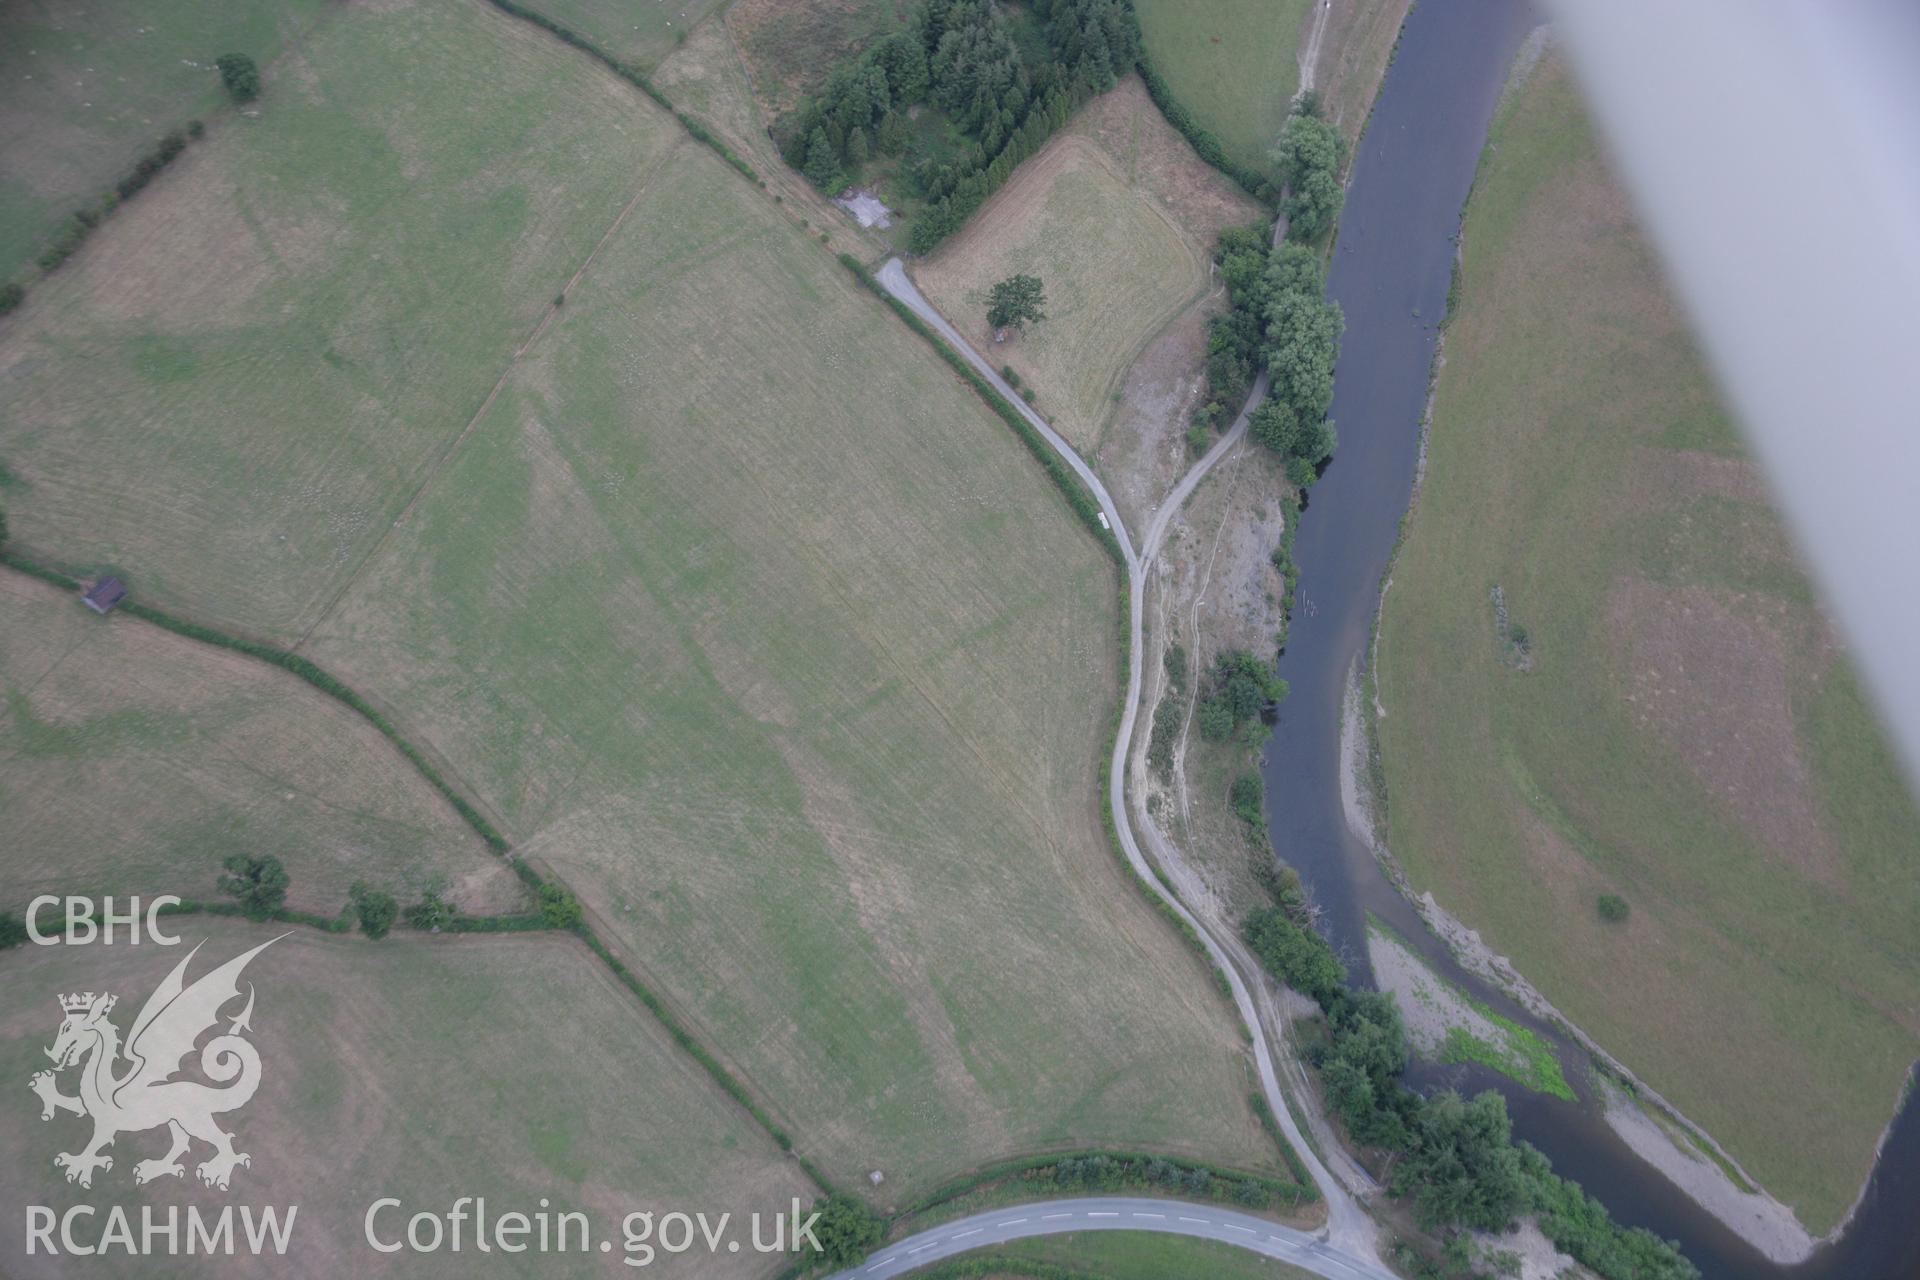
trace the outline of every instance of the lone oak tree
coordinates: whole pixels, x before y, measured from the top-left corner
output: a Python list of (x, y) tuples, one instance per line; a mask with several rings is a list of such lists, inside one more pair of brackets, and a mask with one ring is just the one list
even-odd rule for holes
[(1020, 332), (1028, 323), (1038, 323), (1046, 318), (1043, 308), (1045, 301), (1043, 283), (1039, 277), (1017, 274), (994, 285), (990, 292), (987, 313), (988, 323), (997, 331), (1011, 328)]

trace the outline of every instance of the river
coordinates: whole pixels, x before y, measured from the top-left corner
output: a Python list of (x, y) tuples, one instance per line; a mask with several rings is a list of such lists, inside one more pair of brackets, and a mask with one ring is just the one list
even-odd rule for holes
[[(1328, 293), (1345, 310), (1346, 326), (1331, 412), (1340, 432), (1337, 458), (1314, 488), (1295, 540), (1300, 585), (1279, 673), (1291, 683), (1264, 760), (1274, 849), (1299, 872), (1324, 912), (1322, 925), (1357, 977), (1366, 978), (1365, 921), (1370, 912), (1411, 940), (1434, 969), (1507, 1015), (1552, 1035), (1501, 994), (1462, 969), (1383, 875), (1366, 846), (1346, 826), (1339, 779), (1342, 698), (1353, 663), (1367, 642), (1380, 587), (1413, 487), (1428, 376), (1449, 287), (1461, 212), (1508, 68), (1537, 16), (1521, 0), (1420, 0), (1409, 16), (1357, 154), (1328, 278)], [(1561, 1044), (1563, 1063), (1583, 1097), (1574, 1104), (1536, 1095), (1483, 1068), (1418, 1066), (1410, 1077), (1417, 1087), (1497, 1088), (1507, 1097), (1516, 1135), (1531, 1142), (1624, 1221), (1677, 1241), (1710, 1280), (1913, 1280), (1920, 1275), (1920, 1231), (1911, 1215), (1920, 1202), (1920, 1107), (1908, 1105), (1896, 1123), (1859, 1211), (1844, 1237), (1797, 1268), (1776, 1266), (1684, 1196), (1616, 1139), (1587, 1093), (1583, 1054)]]

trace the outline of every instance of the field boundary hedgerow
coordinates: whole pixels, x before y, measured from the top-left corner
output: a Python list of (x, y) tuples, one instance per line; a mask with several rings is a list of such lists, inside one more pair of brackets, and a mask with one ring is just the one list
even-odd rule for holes
[(673, 116), (691, 136), (713, 150), (730, 166), (746, 178), (763, 187), (765, 182), (755, 170), (700, 121), (681, 109), (640, 70), (618, 58), (587, 37), (535, 10), (509, 0), (486, 0), (494, 7), (511, 16), (543, 29), (570, 46), (593, 57), (616, 75), (636, 87)]
[[(84, 205), (68, 217), (38, 257), (39, 279), (44, 279), (64, 264), (111, 215), (145, 187), (206, 131), (203, 122), (195, 117), (183, 127), (170, 130), (95, 202)], [(0, 283), (0, 317), (17, 309), (26, 299), (26, 286), (15, 279)]]
[(1170, 85), (1152, 63), (1143, 42), (1136, 66), (1151, 99), (1169, 125), (1182, 135), (1200, 158), (1232, 180), (1250, 196), (1264, 205), (1272, 206), (1276, 194), (1273, 183), (1258, 171), (1234, 161), (1226, 152), (1218, 137), (1205, 127), (1175, 95)]
[[(1180, 1197), (1272, 1209), (1280, 1197), (1289, 1197), (1293, 1207), (1319, 1200), (1319, 1192), (1310, 1182), (1290, 1181), (1251, 1171), (1235, 1169), (1196, 1159), (1125, 1150), (1079, 1149), (1014, 1158), (989, 1164), (939, 1186), (902, 1208), (893, 1218), (894, 1223), (937, 1210), (974, 1191), (1011, 1180), (1036, 1181), (1039, 1174), (1052, 1174), (1047, 1193), (1078, 1192), (1111, 1193), (1130, 1189), (1151, 1188), (1181, 1196), (1181, 1188), (1173, 1174), (1188, 1176), (1192, 1185), (1214, 1188), (1202, 1194), (1190, 1193)], [(1239, 1199), (1239, 1188), (1257, 1189), (1268, 1197), (1262, 1205)], [(1205, 1182), (1191, 1176), (1204, 1174)]]
[[(426, 755), (359, 693), (310, 660), (269, 644), (237, 637), (128, 599), (117, 610), (184, 638), (235, 652), (289, 672), (348, 708), (376, 727), (536, 894), (549, 884), (565, 888), (559, 879), (544, 875), (521, 858), (502, 834), (433, 767)], [(450, 933), (571, 932), (660, 1023), (671, 1039), (699, 1065), (720, 1090), (741, 1107), (826, 1195), (836, 1194), (836, 1186), (814, 1162), (796, 1150), (792, 1136), (757, 1099), (751, 1090), (677, 1017), (667, 1003), (638, 976), (586, 920), (556, 925), (537, 912), (484, 916), (454, 916), (440, 927)], [(894, 1221), (989, 1183), (1075, 1159), (1101, 1159), (1122, 1164), (1157, 1160), (1184, 1170), (1204, 1170), (1215, 1179), (1239, 1183), (1256, 1182), (1275, 1196), (1292, 1195), (1295, 1205), (1317, 1199), (1318, 1191), (1302, 1175), (1298, 1157), (1283, 1140), (1275, 1139), (1295, 1182), (1176, 1156), (1127, 1151), (1088, 1149), (997, 1163), (953, 1180), (894, 1216)], [(342, 935), (354, 926), (350, 909), (334, 916), (279, 907), (263, 919)], [(0, 565), (71, 592), (83, 589), (82, 581), (7, 549), (0, 551)], [(164, 914), (259, 919), (238, 903), (186, 900), (166, 908)], [(1198, 937), (1162, 901), (1137, 884), (1204, 959)], [(1109, 844), (1120, 857), (1107, 808), (1101, 805)], [(1102, 534), (1118, 561), (1118, 543), (1095, 522), (1089, 527)], [(1074, 481), (1061, 465), (1055, 481), (1064, 487)], [(1036, 445), (1047, 448), (1025, 421), (1021, 423)], [(984, 395), (1000, 399), (982, 379), (977, 382)], [(1125, 617), (1126, 583), (1121, 581), (1121, 616)], [(945, 348), (938, 336), (927, 329), (926, 337)], [(1123, 646), (1121, 680), (1126, 678)]]
[[(439, 773), (426, 756), (362, 695), (310, 660), (269, 644), (238, 637), (128, 599), (117, 610), (183, 637), (239, 653), (290, 672), (359, 715), (391, 741), (402, 755), (536, 894), (549, 884), (565, 888), (558, 879), (544, 876), (521, 858), (498, 830)], [(810, 1160), (794, 1151), (792, 1139), (717, 1056), (705, 1046), (672, 1014), (665, 1002), (634, 974), (583, 918), (570, 925), (551, 925), (535, 914), (542, 928), (564, 929), (575, 934), (661, 1023), (671, 1038), (699, 1064), (719, 1088), (742, 1107), (827, 1195), (836, 1188)], [(9, 550), (0, 550), (0, 565), (76, 593), (82, 582)], [(456, 917), (446, 927), (455, 933), (517, 932), (534, 926), (505, 923), (518, 916)], [(305, 925), (328, 932), (344, 932), (352, 926), (347, 918), (278, 909), (267, 919)], [(247, 913), (238, 904), (182, 902), (174, 912), (244, 917)]]

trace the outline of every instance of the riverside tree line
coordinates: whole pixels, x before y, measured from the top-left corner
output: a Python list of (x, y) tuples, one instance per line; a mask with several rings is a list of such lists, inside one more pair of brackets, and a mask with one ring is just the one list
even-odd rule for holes
[(1276, 905), (1253, 913), (1244, 923), (1243, 936), (1268, 970), (1278, 979), (1318, 1002), (1329, 1036), (1311, 1051), (1329, 1103), (1357, 1144), (1386, 1154), (1390, 1164), (1389, 1191), (1410, 1201), (1416, 1223), (1443, 1243), (1438, 1275), (1478, 1275), (1469, 1231), (1504, 1232), (1530, 1213), (1553, 1244), (1607, 1280), (1698, 1280), (1699, 1273), (1673, 1245), (1640, 1228), (1624, 1228), (1578, 1186), (1554, 1174), (1546, 1157), (1528, 1143), (1513, 1141), (1504, 1097), (1490, 1090), (1468, 1099), (1451, 1090), (1427, 1098), (1400, 1083), (1410, 1057), (1404, 1026), (1393, 996), (1348, 985), (1346, 969), (1313, 925), (1296, 875), (1281, 872), (1268, 883)]

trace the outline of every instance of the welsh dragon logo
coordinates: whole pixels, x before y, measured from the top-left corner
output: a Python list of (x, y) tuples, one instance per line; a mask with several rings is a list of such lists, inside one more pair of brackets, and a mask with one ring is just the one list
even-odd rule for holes
[[(186, 986), (184, 975), (199, 946), (181, 960), (143, 1005), (122, 1046), (119, 1030), (109, 1018), (118, 998), (108, 993), (76, 993), (59, 997), (64, 1017), (53, 1045), (45, 1051), (55, 1066), (32, 1075), (30, 1086), (41, 1100), (43, 1121), (62, 1111), (88, 1117), (95, 1123), (91, 1140), (78, 1151), (53, 1157), (68, 1181), (89, 1188), (96, 1170), (112, 1170), (114, 1160), (104, 1152), (119, 1135), (166, 1126), (171, 1136), (171, 1147), (161, 1158), (140, 1160), (133, 1168), (136, 1184), (185, 1173), (181, 1160), (196, 1139), (213, 1147), (213, 1154), (195, 1169), (201, 1182), (225, 1191), (236, 1166), (250, 1165), (250, 1156), (235, 1149), (233, 1135), (221, 1129), (213, 1117), (242, 1107), (253, 1097), (262, 1076), (258, 1051), (241, 1033), (249, 1030), (254, 1006), (253, 986), (247, 983), (246, 1004), (224, 1033), (213, 1036), (198, 1052), (199, 1071), (211, 1084), (175, 1077), (203, 1034), (217, 1025), (221, 1009), (240, 996), (239, 974), (274, 938), (238, 956)], [(78, 1096), (60, 1093), (57, 1075), (71, 1067), (80, 1068)]]

